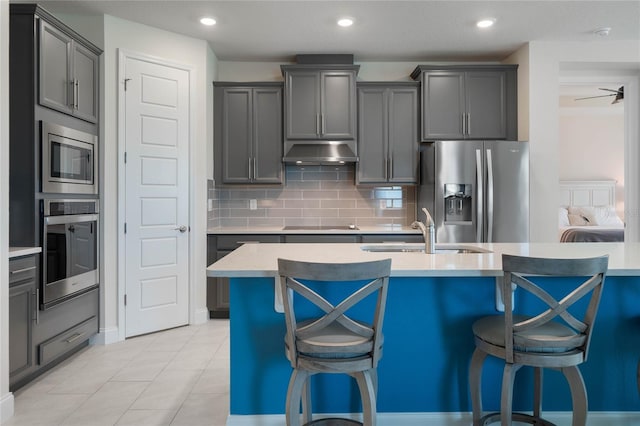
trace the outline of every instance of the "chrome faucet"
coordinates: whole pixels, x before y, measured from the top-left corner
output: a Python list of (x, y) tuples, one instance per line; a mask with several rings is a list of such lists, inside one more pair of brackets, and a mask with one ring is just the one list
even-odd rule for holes
[(435, 226), (432, 218), (430, 214), (426, 208), (422, 208), (422, 211), (426, 214), (425, 224), (419, 221), (414, 221), (410, 226), (415, 229), (420, 228), (425, 242), (425, 254), (435, 254)]

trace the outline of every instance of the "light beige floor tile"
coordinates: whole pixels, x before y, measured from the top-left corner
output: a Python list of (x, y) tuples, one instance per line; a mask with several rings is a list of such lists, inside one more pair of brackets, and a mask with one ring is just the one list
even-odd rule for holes
[(224, 425), (228, 414), (228, 399), (216, 397), (212, 395), (190, 395), (185, 401), (171, 424), (173, 426), (201, 426)]
[(15, 399), (14, 416), (7, 421), (2, 423), (3, 426), (41, 426), (58, 425), (71, 414), (88, 399), (88, 395), (52, 395), (44, 394), (31, 397), (19, 397)]
[(112, 381), (153, 381), (169, 364), (175, 357), (178, 352), (141, 352), (124, 367), (111, 378)]
[(96, 426), (101, 425), (110, 426), (115, 424), (119, 419), (146, 388), (149, 384), (145, 382), (111, 382), (105, 384), (62, 423), (65, 426)]
[(157, 377), (134, 403), (130, 409), (178, 409), (185, 399), (201, 375), (203, 371), (177, 370), (167, 370), (160, 373)]
[(195, 384), (191, 392), (193, 394), (229, 394), (229, 368), (220, 367), (222, 368), (206, 369)]
[(95, 365), (91, 362), (90, 364), (70, 373), (66, 380), (57, 385), (48, 392), (54, 394), (93, 394), (122, 368), (122, 365), (114, 367), (109, 362), (109, 365)]
[(189, 340), (189, 336), (177, 336), (170, 339), (163, 338), (154, 340), (150, 345), (146, 347), (146, 351), (160, 352), (161, 351), (171, 352), (175, 352), (179, 351), (185, 347)]
[(170, 425), (177, 412), (176, 410), (127, 410), (122, 416), (116, 424), (118, 426), (165, 426)]

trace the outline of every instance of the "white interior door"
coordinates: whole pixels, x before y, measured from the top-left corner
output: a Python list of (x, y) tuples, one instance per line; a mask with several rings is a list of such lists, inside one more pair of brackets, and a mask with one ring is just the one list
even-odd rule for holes
[(125, 289), (126, 337), (152, 332), (187, 324), (189, 308), (189, 223), (188, 149), (189, 145), (189, 74), (186, 70), (153, 61), (125, 56), (125, 112), (126, 180)]

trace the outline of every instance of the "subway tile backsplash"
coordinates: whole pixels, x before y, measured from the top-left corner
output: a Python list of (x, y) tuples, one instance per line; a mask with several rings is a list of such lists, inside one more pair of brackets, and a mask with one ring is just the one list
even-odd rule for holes
[(208, 227), (279, 227), (301, 225), (348, 225), (353, 224), (359, 226), (392, 225), (408, 226), (415, 218), (416, 204), (415, 186), (355, 186), (354, 165), (326, 166), (303, 166), (287, 165), (285, 172), (286, 184), (280, 187), (269, 186), (245, 185), (214, 187), (211, 180), (208, 185), (208, 196), (209, 200)]

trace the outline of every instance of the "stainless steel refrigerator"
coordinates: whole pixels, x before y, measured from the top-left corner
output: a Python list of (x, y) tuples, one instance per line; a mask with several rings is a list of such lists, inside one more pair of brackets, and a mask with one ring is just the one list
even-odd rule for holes
[(431, 212), (436, 226), (436, 241), (440, 243), (484, 242), (529, 242), (529, 145), (525, 142), (503, 141), (463, 141), (438, 141), (421, 145), (421, 183), (418, 189), (418, 213), (423, 206)]

